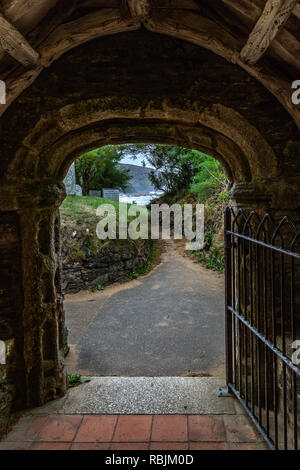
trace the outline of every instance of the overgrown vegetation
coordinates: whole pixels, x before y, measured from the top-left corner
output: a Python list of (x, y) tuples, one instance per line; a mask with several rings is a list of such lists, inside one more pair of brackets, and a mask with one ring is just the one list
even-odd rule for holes
[(82, 376), (78, 374), (68, 374), (68, 387), (71, 388), (76, 387), (84, 383), (87, 383), (91, 381), (91, 379), (89, 378), (82, 378)]
[[(61, 207), (61, 218), (62, 258), (64, 270), (63, 286), (66, 292), (78, 292), (83, 289), (87, 289), (102, 292), (106, 286), (114, 282), (120, 282), (135, 278), (150, 271), (155, 260), (155, 243), (150, 240), (138, 239), (119, 239), (119, 217), (120, 209), (124, 212), (130, 208), (130, 204), (119, 204), (118, 202), (100, 198), (68, 196)], [(97, 233), (97, 226), (101, 218), (97, 214), (97, 208), (104, 204), (113, 205), (117, 216), (116, 233), (116, 239), (99, 240)], [(129, 216), (127, 211), (127, 222), (135, 221), (136, 216)], [(149, 223), (149, 231), (152, 224)]]
[(227, 186), (228, 180), (219, 162), (215, 158), (198, 151), (184, 148), (162, 145), (133, 144), (119, 147), (121, 153), (130, 153), (134, 158), (142, 154), (147, 162), (156, 170), (151, 173), (151, 179), (156, 189), (165, 190), (165, 195), (158, 201), (161, 203), (165, 202), (170, 205), (175, 203), (196, 205), (202, 202), (205, 207), (205, 245), (203, 250), (191, 253), (193, 257), (210, 269), (220, 271), (224, 270), (223, 235), (223, 215), (225, 207), (229, 201)]
[[(96, 234), (96, 227), (100, 218), (96, 215), (96, 211), (99, 206), (105, 204), (110, 204), (114, 206), (117, 217), (117, 234), (118, 232), (118, 218), (120, 207), (126, 207), (127, 212), (130, 206), (129, 204), (121, 203), (102, 198), (95, 198), (87, 196), (67, 196), (61, 207), (62, 243), (62, 249), (65, 263), (78, 261), (91, 254), (98, 256), (104, 248), (113, 246), (114, 250), (119, 251), (125, 246), (133, 251), (138, 250), (141, 240), (121, 240), (117, 238), (116, 240), (100, 240)], [(136, 218), (132, 216), (128, 216), (128, 224)]]
[(163, 190), (167, 193), (174, 194), (179, 194), (182, 190), (185, 194), (187, 191), (197, 195), (198, 202), (204, 202), (216, 192), (225, 200), (227, 196), (227, 186), (228, 182), (224, 172), (219, 162), (214, 158), (200, 151), (175, 146), (165, 145), (143, 144), (130, 144), (126, 145), (117, 146), (118, 154), (122, 156), (131, 155), (133, 160), (142, 155), (144, 159), (144, 164), (153, 167), (154, 169), (150, 177), (151, 181), (157, 190)]
[[(86, 222), (91, 221), (97, 221), (96, 211), (99, 206), (103, 204), (112, 204), (115, 208), (117, 215), (119, 212), (119, 202), (103, 198), (84, 196), (70, 196), (69, 194), (63, 202), (60, 210), (62, 219), (65, 220), (69, 218), (74, 219), (79, 225)], [(129, 207), (130, 206), (124, 203), (125, 206)]]
[(78, 182), (82, 188), (83, 195), (87, 196), (90, 190), (101, 190), (104, 188), (108, 188), (125, 190), (131, 178), (128, 170), (122, 170), (117, 166), (122, 158), (122, 153), (117, 146), (106, 146), (87, 153), (76, 161), (76, 177)]
[(210, 196), (206, 199), (201, 197), (200, 202), (204, 203), (205, 213), (205, 244), (203, 250), (191, 253), (193, 257), (197, 259), (202, 264), (207, 268), (217, 271), (223, 271), (225, 266), (224, 253), (224, 214), (225, 208), (229, 201), (228, 191), (221, 185), (215, 188), (215, 190), (210, 192)]
[(159, 251), (156, 244), (152, 244), (150, 254), (147, 263), (143, 266), (139, 268), (138, 268), (133, 272), (130, 274), (131, 279), (136, 279), (139, 277), (149, 273), (153, 268), (156, 263), (158, 262), (159, 256)]
[[(224, 269), (223, 241), (223, 212), (229, 200), (227, 187), (228, 183), (226, 176), (219, 162), (212, 157), (196, 150), (166, 145), (142, 144), (129, 144), (131, 145), (108, 146), (88, 153), (76, 162), (77, 175), (83, 187), (84, 194), (88, 194), (90, 189), (99, 189), (105, 186), (124, 190), (130, 178), (126, 171), (121, 171), (117, 166), (124, 156), (129, 155), (134, 159), (143, 156), (143, 164), (154, 168), (149, 178), (157, 190), (164, 190), (165, 194), (160, 202), (185, 204), (190, 203), (195, 205), (201, 203), (205, 204), (205, 246), (203, 251), (191, 253), (193, 257), (210, 269), (220, 271)], [(95, 227), (97, 222), (95, 210), (100, 204), (113, 202), (97, 198), (89, 198), (68, 197), (62, 208), (63, 219), (72, 227), (72, 218), (77, 220), (76, 226), (91, 224)], [(86, 233), (86, 248), (97, 251), (102, 249), (111, 241), (103, 242), (98, 240), (96, 248), (91, 237)], [(84, 249), (79, 254), (74, 241), (74, 250), (70, 251), (69, 257), (84, 256)], [(146, 267), (132, 274), (133, 277), (138, 277)], [(113, 203), (117, 212), (119, 203)], [(122, 239), (114, 242), (122, 244)], [(132, 243), (140, 243), (138, 239)], [(86, 210), (82, 211), (84, 205)]]

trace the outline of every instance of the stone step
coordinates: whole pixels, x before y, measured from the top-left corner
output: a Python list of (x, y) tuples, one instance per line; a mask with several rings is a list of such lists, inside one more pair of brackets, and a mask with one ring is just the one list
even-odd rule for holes
[(92, 377), (90, 382), (69, 390), (67, 397), (49, 405), (43, 408), (43, 413), (52, 412), (63, 414), (133, 414), (193, 414), (197, 415), (218, 414), (243, 414), (242, 408), (233, 397), (219, 398), (217, 394), (217, 388), (225, 385), (225, 379), (218, 377), (156, 377), (152, 378), (146, 377)]

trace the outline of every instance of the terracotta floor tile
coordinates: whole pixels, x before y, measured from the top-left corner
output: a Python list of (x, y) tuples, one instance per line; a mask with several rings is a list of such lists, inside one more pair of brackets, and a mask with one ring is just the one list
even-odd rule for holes
[(32, 445), (30, 450), (43, 450), (41, 451), (55, 450), (62, 451), (69, 450), (71, 445), (70, 443), (54, 442), (34, 442)]
[(119, 416), (113, 440), (115, 442), (147, 442), (150, 438), (151, 427), (152, 421), (152, 416)]
[(247, 416), (229, 415), (224, 416), (224, 421), (226, 429), (227, 439), (228, 442), (259, 442), (263, 441), (263, 438), (254, 427), (254, 426), (251, 422)]
[(266, 450), (270, 450), (266, 444), (261, 442), (259, 443), (240, 443), (235, 442), (237, 443), (229, 443), (229, 446), (230, 450), (238, 450), (247, 451)]
[(187, 417), (179, 415), (164, 415), (162, 416), (154, 416), (152, 432), (151, 441), (156, 442), (162, 442), (160, 441), (169, 442), (184, 442), (188, 440), (187, 427)]
[(75, 439), (75, 442), (110, 442), (112, 439), (114, 430), (117, 420), (117, 416), (84, 416), (83, 420), (81, 424), (78, 432)]
[(3, 451), (8, 450), (6, 451), (13, 450), (29, 450), (32, 443), (28, 441), (29, 442), (11, 442), (3, 441), (5, 442), (0, 442), (0, 450)]
[(72, 442), (75, 436), (80, 424), (82, 420), (82, 416), (76, 415), (53, 415), (49, 416), (47, 421), (44, 425), (38, 436), (37, 441), (50, 442)]
[(6, 441), (10, 442), (14, 441), (23, 442), (30, 441), (34, 441), (37, 437), (39, 433), (44, 426), (47, 421), (48, 417), (46, 416), (41, 417), (37, 417), (27, 416), (29, 417), (22, 418), (17, 424), (14, 428), (12, 432), (10, 432), (6, 438)]
[(111, 446), (111, 450), (148, 450), (149, 444), (150, 443), (113, 443)]
[(110, 443), (73, 443), (71, 447), (71, 450), (75, 450), (84, 451), (89, 450), (93, 451), (105, 450), (109, 450), (110, 448)]
[(188, 416), (189, 438), (190, 441), (215, 442), (226, 442), (226, 436), (224, 424), (222, 416), (210, 415), (205, 416)]
[(0, 450), (113, 450), (117, 451), (152, 450), (162, 451), (199, 450), (269, 450), (263, 439), (246, 415), (157, 415), (153, 416), (147, 415), (60, 415), (53, 414), (48, 416), (28, 415), (21, 419), (4, 441), (0, 442)]
[(174, 443), (170, 442), (151, 442), (150, 446), (150, 450), (168, 450), (172, 451), (183, 450), (188, 450), (188, 443), (182, 442), (178, 442)]
[(191, 442), (190, 445), (190, 450), (201, 451), (201, 450), (205, 451), (218, 450), (229, 450), (229, 447), (228, 443), (224, 442)]

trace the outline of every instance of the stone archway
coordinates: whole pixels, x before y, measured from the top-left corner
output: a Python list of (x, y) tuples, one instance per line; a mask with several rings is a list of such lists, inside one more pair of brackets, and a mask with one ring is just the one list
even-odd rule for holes
[[(76, 145), (72, 137), (73, 132), (80, 130), (79, 141), (86, 140), (97, 145), (106, 142), (120, 142), (118, 124), (126, 141), (145, 139), (161, 142), (177, 142), (183, 145), (212, 150), (215, 156), (223, 161), (232, 180), (242, 189), (244, 181), (251, 182), (253, 188), (268, 178), (268, 189), (276, 193), (276, 200), (282, 186), (279, 180), (288, 180), (292, 192), (296, 189), (295, 172), (297, 165), (295, 156), (299, 150), (298, 131), (292, 119), (269, 92), (240, 68), (227, 62), (209, 51), (179, 40), (142, 31), (105, 37), (71, 50), (40, 74), (32, 88), (24, 92), (22, 96), (11, 105), (1, 122), (2, 145), (0, 150), (2, 162), (0, 174), (4, 183), (8, 175), (13, 178), (20, 171), (33, 181), (40, 171), (51, 180), (54, 168), (46, 168), (43, 162), (38, 162), (52, 144), (51, 152), (65, 140), (65, 146), (62, 151), (71, 152), (70, 161), (77, 157), (68, 147), (68, 140)], [(81, 144), (81, 151), (89, 148)], [(85, 57), (90, 57), (89, 63), (85, 63)], [(129, 55), (124, 59), (125, 49)], [(144, 128), (137, 131), (143, 122)], [(128, 133), (123, 130), (128, 125)], [(178, 70), (179, 62), (183, 66)], [(286, 195), (281, 197), (283, 203)]]
[[(299, 189), (299, 180), (296, 175), (299, 165), (295, 156), (299, 150), (298, 131), (293, 119), (267, 90), (240, 68), (204, 49), (175, 39), (141, 31), (96, 40), (70, 51), (48, 69), (42, 72), (32, 87), (27, 89), (7, 110), (1, 121), (2, 136), (0, 178), (1, 187), (0, 208), (1, 213), (0, 244), (2, 256), (1, 279), (3, 314), (0, 321), (0, 339), (14, 341), (8, 361), (12, 397), (21, 407), (38, 405), (65, 393), (65, 381), (62, 350), (63, 320), (57, 300), (57, 286), (55, 281), (59, 276), (59, 241), (56, 236), (57, 210), (64, 196), (63, 179), (71, 162), (86, 150), (109, 143), (148, 142), (176, 144), (206, 151), (222, 161), (232, 184), (232, 196), (239, 207), (267, 207), (275, 211), (287, 210), (298, 215), (299, 207), (295, 196)], [(130, 57), (124, 58), (124, 49), (130, 52)], [(218, 76), (223, 85), (212, 80)]]
[[(21, 170), (33, 175), (33, 179), (40, 180), (46, 175), (50, 178), (57, 178), (59, 182), (65, 176), (67, 168), (74, 158), (80, 156), (83, 152), (108, 143), (113, 144), (136, 141), (141, 142), (172, 143), (207, 151), (222, 162), (232, 183), (240, 181), (262, 181), (267, 178), (276, 178), (280, 173), (280, 164), (273, 150), (258, 131), (238, 113), (231, 109), (218, 104), (205, 108), (201, 107), (199, 103), (185, 100), (183, 109), (171, 100), (160, 98), (150, 99), (141, 101), (135, 97), (131, 98), (126, 96), (84, 101), (56, 110), (55, 115), (43, 116), (23, 142), (23, 148), (16, 152), (16, 158), (11, 162), (7, 172), (7, 178), (12, 179)], [(36, 158), (32, 161), (35, 154)]]
[[(29, 86), (32, 85), (43, 70), (51, 65), (69, 51), (91, 40), (119, 33), (126, 33), (143, 29), (153, 33), (166, 35), (186, 41), (211, 51), (231, 63), (236, 64), (266, 87), (293, 117), (297, 125), (299, 121), (299, 110), (291, 104), (289, 77), (284, 74), (279, 76), (276, 63), (279, 59), (286, 64), (289, 69), (299, 70), (299, 42), (295, 33), (295, 23), (299, 17), (299, 8), (296, 0), (276, 2), (269, 0), (263, 9), (259, 0), (248, 0), (241, 5), (224, 0), (222, 5), (201, 4), (197, 1), (187, 0), (179, 6), (176, 1), (134, 0), (117, 0), (110, 8), (101, 2), (97, 9), (86, 1), (82, 12), (77, 2), (73, 2), (66, 8), (59, 5), (54, 16), (50, 0), (44, 0), (41, 12), (32, 5), (19, 0), (16, 4), (8, 2), (4, 8), (8, 21), (2, 17), (2, 28), (9, 38), (7, 42), (3, 40), (3, 48), (16, 60), (24, 66), (31, 67), (29, 71), (20, 70), (11, 76), (8, 72), (8, 106)], [(21, 27), (23, 17), (29, 15), (29, 22), (36, 26), (32, 41), (36, 51), (11, 23), (21, 19)], [(271, 48), (271, 61), (262, 57)], [(48, 27), (43, 30), (43, 19)], [(24, 29), (28, 28), (28, 18)]]

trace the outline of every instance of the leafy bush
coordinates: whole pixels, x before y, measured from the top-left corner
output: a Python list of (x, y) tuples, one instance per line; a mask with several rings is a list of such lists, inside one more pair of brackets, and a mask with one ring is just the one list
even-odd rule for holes
[(191, 192), (198, 195), (199, 202), (203, 203), (214, 194), (217, 193), (222, 194), (222, 197), (226, 197), (228, 180), (220, 164), (217, 160), (210, 156), (198, 151), (193, 150), (184, 155), (183, 159), (188, 159), (193, 165), (195, 169), (195, 175), (191, 184), (190, 187)]
[[(224, 259), (222, 237), (223, 213), (225, 206), (229, 201), (228, 186), (228, 181), (220, 163), (213, 157), (196, 150), (166, 145), (142, 144), (132, 144), (113, 147), (109, 146), (85, 155), (85, 165), (78, 164), (78, 172), (82, 172), (82, 176), (84, 180), (84, 173), (89, 167), (91, 158), (97, 156), (95, 165), (95, 157), (88, 173), (89, 184), (93, 186), (101, 180), (101, 184), (109, 185), (103, 175), (99, 177), (100, 160), (104, 163), (108, 160), (115, 163), (120, 161), (125, 156), (130, 156), (134, 159), (143, 157), (154, 169), (150, 176), (151, 181), (156, 189), (164, 190), (165, 194), (160, 202), (171, 204), (177, 203), (194, 205), (202, 202), (205, 206), (205, 246), (203, 252), (199, 253), (198, 259), (211, 269), (222, 270), (224, 266)], [(144, 267), (131, 275), (136, 278), (143, 273)], [(114, 176), (110, 168), (107, 175)]]
[(87, 196), (90, 190), (101, 190), (106, 187), (116, 189), (125, 190), (131, 178), (129, 174), (129, 170), (122, 170), (117, 166), (122, 158), (122, 155), (115, 146), (106, 146), (87, 153), (75, 162), (77, 180), (82, 187), (83, 195)]
[(69, 388), (75, 387), (81, 384), (90, 382), (92, 380), (89, 378), (82, 378), (82, 376), (78, 374), (69, 374), (68, 377), (68, 384)]
[(204, 202), (214, 194), (219, 193), (221, 198), (224, 200), (228, 197), (227, 186), (228, 181), (220, 163), (213, 157), (199, 151), (180, 147), (165, 145), (143, 144), (131, 144), (127, 145), (118, 146), (118, 152), (124, 156), (130, 156), (134, 159), (142, 155), (149, 165), (155, 169), (150, 176), (152, 183), (156, 189), (166, 191), (167, 193), (174, 194), (182, 190), (189, 191), (197, 196), (199, 202)]

